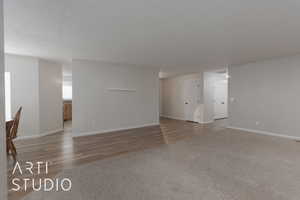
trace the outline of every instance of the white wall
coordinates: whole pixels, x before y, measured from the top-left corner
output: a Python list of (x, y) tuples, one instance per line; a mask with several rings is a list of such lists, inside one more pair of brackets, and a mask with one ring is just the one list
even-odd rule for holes
[(214, 120), (214, 116), (215, 112), (214, 108), (215, 92), (215, 84), (217, 80), (224, 79), (224, 75), (218, 73), (214, 72), (204, 72), (195, 74), (179, 76), (170, 78), (161, 79), (160, 89), (161, 91), (161, 111), (160, 115), (166, 117), (172, 118), (174, 119), (185, 120), (184, 105), (184, 84), (185, 80), (194, 79), (200, 79), (202, 84), (200, 94), (201, 92), (200, 103), (197, 110), (197, 118), (199, 123), (212, 123)]
[(63, 130), (63, 123), (62, 110), (63, 106), (62, 99), (62, 65), (58, 63), (53, 62), (41, 59), (39, 62), (39, 99), (40, 133), (42, 134), (46, 134), (61, 131)]
[(15, 114), (21, 105), (23, 108), (20, 120), (20, 125), (18, 133), (18, 137), (25, 137), (37, 135), (39, 134), (39, 83), (38, 60), (37, 58), (21, 56), (5, 54), (5, 71), (6, 71), (11, 73), (11, 92), (12, 118)]
[[(73, 121), (73, 132), (74, 136), (105, 132), (115, 130), (159, 124), (159, 88), (158, 69), (152, 69), (144, 68), (100, 62), (96, 62), (79, 60), (73, 60)], [(111, 91), (110, 88), (130, 89), (136, 91)]]
[[(215, 81), (214, 90), (215, 90), (214, 95), (214, 101), (215, 99), (214, 106), (214, 118), (217, 119), (227, 118), (228, 116), (228, 80), (224, 78), (223, 79)], [(223, 105), (222, 103), (223, 101)]]
[(13, 117), (21, 105), (23, 108), (20, 120), (20, 125), (18, 133), (18, 138), (35, 137), (54, 132), (61, 131), (63, 127), (62, 126), (63, 121), (62, 116), (62, 66), (57, 63), (32, 57), (16, 55), (5, 54), (5, 71), (6, 71), (11, 73), (11, 94), (12, 116)]
[(6, 154), (6, 136), (4, 124), (5, 124), (5, 108), (4, 99), (5, 101), (4, 94), (4, 55), (3, 26), (3, 2), (4, 1), (0, 0), (0, 199), (2, 200), (6, 200), (7, 198), (7, 174), (6, 159), (7, 161)]
[[(216, 91), (215, 89), (216, 85), (219, 81), (223, 81), (227, 79), (226, 78), (225, 75), (220, 73), (214, 72), (204, 72), (203, 76), (204, 82), (203, 96), (204, 98), (204, 120), (206, 123), (210, 123), (214, 121), (215, 119), (215, 105)], [(221, 93), (224, 95), (223, 93), (226, 93), (226, 98), (227, 96), (228, 91), (227, 90)], [(225, 101), (225, 104), (227, 108), (227, 101)], [(226, 112), (227, 114), (227, 110), (226, 108)]]
[(160, 115), (163, 116), (175, 119), (185, 120), (184, 105), (184, 81), (190, 79), (201, 79), (202, 74), (198, 73), (200, 74), (195, 74), (180, 76), (169, 78), (162, 79), (160, 80), (161, 100), (161, 111)]
[(230, 125), (234, 127), (242, 128), (274, 133), (287, 136), (295, 136), (300, 137), (299, 127), (300, 105), (299, 107), (300, 97), (300, 92), (299, 88), (300, 84), (300, 56), (296, 56), (294, 57), (278, 58), (259, 62), (251, 63), (239, 66), (233, 66), (229, 68), (229, 74), (231, 78), (229, 80), (229, 92), (231, 103), (230, 101), (229, 111)]
[(204, 82), (203, 92), (204, 104), (204, 108), (203, 112), (204, 120), (205, 123), (210, 123), (214, 121), (214, 94), (215, 74), (210, 72), (204, 72), (203, 76)]

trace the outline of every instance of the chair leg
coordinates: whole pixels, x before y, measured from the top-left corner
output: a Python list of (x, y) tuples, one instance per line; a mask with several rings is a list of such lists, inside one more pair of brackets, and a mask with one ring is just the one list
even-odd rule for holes
[(12, 140), (9, 140), (7, 144), (7, 154), (9, 155), (10, 152), (12, 156), (15, 162), (16, 162), (16, 157), (17, 153), (16, 148)]
[(12, 154), (13, 149), (12, 148), (12, 141), (11, 140), (7, 140), (7, 154), (8, 156), (11, 152)]
[(6, 146), (7, 155), (9, 155), (10, 148), (9, 147), (9, 141), (7, 139)]
[(11, 145), (12, 143), (12, 148), (15, 154), (17, 155), (17, 151), (15, 146), (12, 140)]
[(12, 156), (15, 162), (16, 162), (16, 154), (14, 153), (12, 153)]
[(17, 153), (16, 148), (12, 140), (11, 143), (11, 147), (12, 149), (11, 150), (14, 161), (16, 161), (16, 157)]

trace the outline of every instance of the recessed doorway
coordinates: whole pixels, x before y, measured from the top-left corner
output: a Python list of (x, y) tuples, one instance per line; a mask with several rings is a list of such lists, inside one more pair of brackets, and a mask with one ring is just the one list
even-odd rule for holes
[(65, 65), (63, 68), (63, 90), (62, 88), (63, 94), (63, 115), (64, 131), (67, 132), (72, 132), (72, 71), (71, 66)]

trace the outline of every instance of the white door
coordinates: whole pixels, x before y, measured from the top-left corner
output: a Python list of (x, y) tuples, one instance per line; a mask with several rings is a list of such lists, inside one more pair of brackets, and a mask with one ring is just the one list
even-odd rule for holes
[(218, 81), (217, 83), (216, 81), (214, 95), (215, 96), (214, 107), (215, 114), (214, 118), (216, 119), (220, 119), (227, 118), (228, 116), (228, 110), (227, 112), (228, 107), (227, 102), (228, 104), (228, 82), (226, 81)]
[(184, 108), (185, 120), (190, 121), (194, 121), (196, 122), (195, 114), (197, 107), (200, 102), (200, 94), (201, 90), (200, 85), (200, 80), (185, 80), (184, 83), (184, 104)]

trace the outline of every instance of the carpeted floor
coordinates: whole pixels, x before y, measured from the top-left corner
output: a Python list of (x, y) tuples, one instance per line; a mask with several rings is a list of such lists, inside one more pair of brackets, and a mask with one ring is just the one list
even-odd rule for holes
[(26, 196), (23, 200), (203, 200), (300, 200), (300, 143), (290, 140), (264, 136), (227, 129), (220, 129), (220, 131), (207, 132), (171, 145), (165, 145), (152, 149), (122, 155), (99, 161), (65, 171), (57, 176), (61, 178), (70, 178), (73, 183), (72, 192), (35, 192)]

